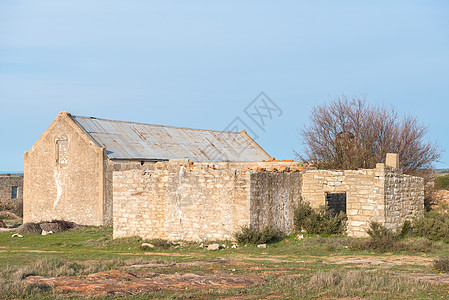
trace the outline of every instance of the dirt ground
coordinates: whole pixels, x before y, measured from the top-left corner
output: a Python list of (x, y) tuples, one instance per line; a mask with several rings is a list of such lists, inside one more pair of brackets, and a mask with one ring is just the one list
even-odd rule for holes
[(79, 276), (53, 277), (29, 276), (25, 281), (36, 284), (46, 285), (56, 290), (81, 294), (86, 294), (94, 296), (122, 294), (120, 295), (131, 295), (147, 291), (156, 290), (180, 290), (204, 288), (210, 287), (233, 288), (245, 287), (263, 282), (261, 277), (250, 275), (238, 275), (222, 273), (205, 274), (195, 273), (158, 274), (151, 272), (139, 271), (129, 272), (121, 270), (111, 270), (108, 271)]
[[(132, 295), (148, 291), (169, 290), (182, 290), (217, 287), (224, 288), (237, 288), (246, 287), (264, 282), (262, 277), (269, 274), (281, 274), (285, 276), (300, 276), (300, 274), (290, 274), (289, 270), (271, 270), (253, 264), (248, 256), (243, 259), (235, 260), (220, 260), (171, 263), (151, 263), (131, 265), (124, 268), (127, 270), (111, 270), (87, 275), (58, 277), (29, 276), (25, 280), (30, 283), (42, 285), (60, 291), (89, 296), (120, 295)], [(340, 264), (375, 266), (390, 266), (421, 263), (430, 264), (432, 259), (424, 257), (392, 256), (387, 255), (381, 258), (359, 257), (333, 257), (319, 258), (325, 264)], [(392, 275), (406, 277), (438, 284), (449, 285), (449, 274), (429, 274), (399, 271), (391, 271)], [(182, 272), (182, 267), (209, 266), (216, 269), (211, 273), (191, 272)], [(148, 271), (154, 268), (172, 268), (177, 266), (181, 271), (173, 274), (162, 274)], [(231, 271), (219, 270), (219, 266), (232, 266), (243, 268), (252, 273), (251, 275)], [(284, 260), (277, 258), (268, 258), (261, 261), (284, 262), (300, 262), (298, 261)], [(231, 299), (247, 299), (244, 297), (232, 297)], [(313, 263), (313, 260), (308, 262)]]

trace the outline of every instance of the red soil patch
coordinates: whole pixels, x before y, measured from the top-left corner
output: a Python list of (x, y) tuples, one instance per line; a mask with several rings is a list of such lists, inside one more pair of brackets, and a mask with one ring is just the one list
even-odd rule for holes
[(134, 273), (118, 270), (111, 270), (87, 275), (64, 277), (51, 277), (47, 278), (40, 276), (30, 276), (25, 279), (29, 283), (49, 286), (54, 289), (62, 291), (98, 296), (103, 295), (113, 295), (117, 294), (126, 295), (131, 295), (147, 291), (168, 290), (180, 290), (217, 287), (222, 288), (241, 288), (264, 282), (259, 276), (226, 274), (222, 273), (216, 274), (186, 273), (167, 274), (143, 273), (145, 272)]

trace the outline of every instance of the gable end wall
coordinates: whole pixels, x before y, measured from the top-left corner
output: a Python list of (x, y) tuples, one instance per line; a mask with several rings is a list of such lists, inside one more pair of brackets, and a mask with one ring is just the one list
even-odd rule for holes
[[(99, 146), (76, 124), (67, 113), (60, 113), (55, 120), (28, 152), (24, 156), (24, 222), (37, 222), (58, 219), (70, 221), (85, 225), (105, 225), (104, 212), (105, 201), (104, 186), (104, 149)], [(68, 141), (68, 165), (58, 165), (56, 161), (56, 139), (64, 139)]]

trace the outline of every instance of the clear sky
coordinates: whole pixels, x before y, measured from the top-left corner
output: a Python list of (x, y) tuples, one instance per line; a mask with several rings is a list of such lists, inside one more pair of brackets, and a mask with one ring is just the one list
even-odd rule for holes
[[(61, 110), (71, 114), (166, 125), (221, 130), (237, 119), (258, 137), (256, 141), (277, 159), (293, 159), (293, 149), (301, 151), (302, 146), (297, 133), (307, 122), (312, 107), (344, 94), (351, 96), (364, 94), (370, 103), (394, 106), (401, 113), (413, 114), (429, 126), (429, 138), (438, 142), (443, 149), (449, 149), (449, 1), (197, 1), (98, 0), (32, 1), (0, 0), (0, 171), (23, 171), (23, 153), (33, 145)], [(279, 110), (264, 110), (261, 99), (252, 102), (263, 90)], [(262, 120), (244, 113), (247, 112), (258, 106), (261, 114), (272, 113), (271, 118), (265, 116), (263, 126), (256, 126)], [(436, 167), (449, 169), (449, 154), (447, 150)]]

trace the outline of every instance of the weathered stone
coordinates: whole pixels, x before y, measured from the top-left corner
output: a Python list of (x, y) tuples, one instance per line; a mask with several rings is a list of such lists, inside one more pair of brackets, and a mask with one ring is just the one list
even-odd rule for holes
[(220, 247), (219, 244), (210, 244), (207, 246), (207, 250), (211, 251), (218, 250), (219, 250)]

